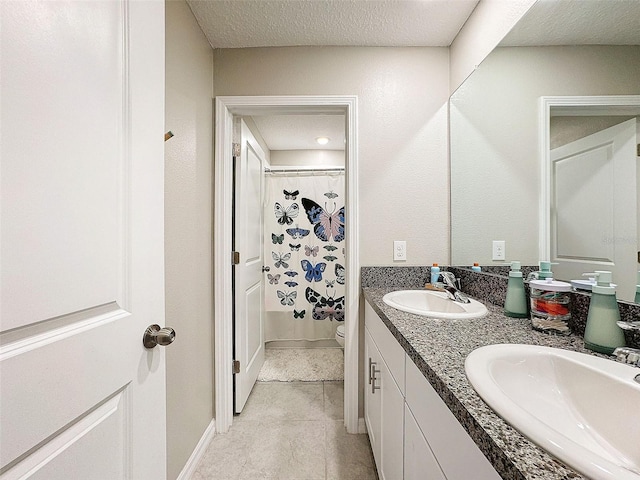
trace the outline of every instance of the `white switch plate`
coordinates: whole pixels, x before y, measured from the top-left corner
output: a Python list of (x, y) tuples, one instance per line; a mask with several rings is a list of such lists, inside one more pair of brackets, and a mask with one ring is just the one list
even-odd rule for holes
[(506, 259), (505, 250), (505, 241), (503, 240), (494, 240), (493, 242), (492, 259), (495, 260), (504, 260)]
[(393, 250), (394, 248), (394, 253), (393, 257), (394, 261), (406, 261), (406, 241), (394, 241)]

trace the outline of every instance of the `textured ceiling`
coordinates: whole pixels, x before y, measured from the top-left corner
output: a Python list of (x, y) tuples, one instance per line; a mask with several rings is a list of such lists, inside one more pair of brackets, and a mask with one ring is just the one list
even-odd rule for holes
[[(343, 115), (274, 115), (272, 116), (256, 116), (252, 117), (259, 131), (270, 150), (344, 150), (345, 134), (345, 119)], [(330, 138), (330, 142), (322, 147), (314, 140), (322, 135)]]
[(449, 46), (475, 7), (479, 0), (249, 0), (187, 0), (198, 22), (213, 48), (229, 48), (286, 46)]
[(577, 45), (583, 44), (604, 45), (640, 45), (640, 0), (538, 0), (521, 20), (501, 42), (501, 46)]

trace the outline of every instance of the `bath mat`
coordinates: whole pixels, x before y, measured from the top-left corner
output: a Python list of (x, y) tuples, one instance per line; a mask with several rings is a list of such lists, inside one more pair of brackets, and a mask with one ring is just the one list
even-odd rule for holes
[(280, 381), (284, 382), (303, 381), (344, 380), (344, 363), (343, 350), (338, 348), (309, 348), (305, 349), (291, 348), (283, 349), (265, 349), (265, 362), (258, 376), (258, 381)]

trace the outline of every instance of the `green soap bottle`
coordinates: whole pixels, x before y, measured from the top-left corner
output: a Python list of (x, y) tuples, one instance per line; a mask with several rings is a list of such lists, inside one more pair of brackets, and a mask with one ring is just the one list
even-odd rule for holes
[(592, 288), (592, 292), (584, 337), (585, 347), (590, 350), (606, 354), (612, 354), (615, 348), (625, 346), (625, 339), (622, 329), (616, 324), (620, 319), (620, 315), (615, 292), (615, 287), (611, 286), (612, 273), (608, 271), (597, 271), (593, 273), (584, 274), (584, 276), (596, 277), (596, 284)]
[(553, 273), (551, 270), (551, 265), (554, 265), (558, 263), (552, 263), (548, 261), (539, 261), (539, 271), (530, 272), (527, 278), (527, 281), (536, 280), (540, 280), (553, 279)]
[(506, 296), (504, 310), (506, 316), (518, 318), (528, 318), (526, 293), (524, 288), (523, 273), (520, 271), (521, 265), (519, 261), (512, 261), (509, 276)]
[(540, 261), (539, 264), (539, 269), (540, 269), (538, 273), (539, 279), (543, 280), (551, 278), (553, 278), (553, 272), (551, 271), (551, 267), (552, 263), (548, 261)]

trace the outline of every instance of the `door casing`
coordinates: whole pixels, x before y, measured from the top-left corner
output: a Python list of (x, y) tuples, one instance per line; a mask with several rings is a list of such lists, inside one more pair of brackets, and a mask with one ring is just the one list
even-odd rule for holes
[(358, 410), (359, 304), (360, 274), (358, 237), (357, 96), (220, 96), (215, 99), (214, 199), (214, 372), (216, 429), (218, 433), (226, 433), (233, 422), (233, 340), (232, 317), (233, 312), (232, 273), (232, 247), (233, 169), (233, 116), (304, 114), (345, 114), (346, 194), (346, 254), (345, 337), (344, 422), (349, 433), (358, 433)]

